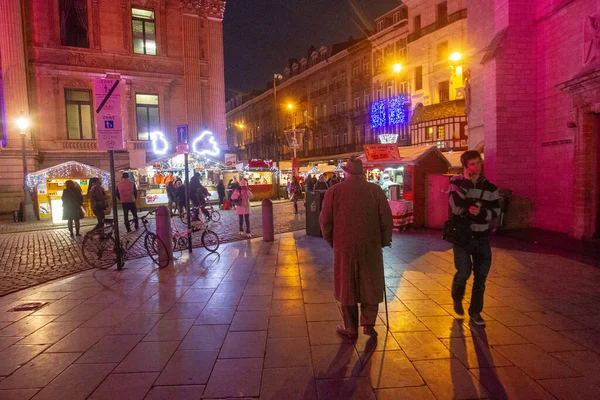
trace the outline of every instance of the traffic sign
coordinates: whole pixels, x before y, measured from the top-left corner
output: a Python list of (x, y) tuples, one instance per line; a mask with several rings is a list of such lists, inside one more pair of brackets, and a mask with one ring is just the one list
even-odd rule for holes
[(97, 113), (102, 114), (121, 115), (120, 92), (118, 86), (113, 89), (113, 87), (118, 80), (116, 79), (104, 79), (100, 78), (94, 80), (94, 94)]
[(97, 145), (99, 150), (120, 150), (125, 149), (123, 137), (120, 98), (120, 92), (117, 79), (107, 79), (99, 78), (94, 80), (94, 96), (96, 108), (96, 127)]
[(102, 115), (99, 122), (97, 117), (97, 145), (99, 150), (120, 150), (124, 149), (122, 130), (122, 120), (120, 115)]
[(177, 139), (178, 143), (188, 143), (188, 126), (187, 124), (185, 125), (178, 125), (177, 128)]
[(177, 154), (189, 154), (189, 145), (186, 143), (178, 143), (176, 147)]

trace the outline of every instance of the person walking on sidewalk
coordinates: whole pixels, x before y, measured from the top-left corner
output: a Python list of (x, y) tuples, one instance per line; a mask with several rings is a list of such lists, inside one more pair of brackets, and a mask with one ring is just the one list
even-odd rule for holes
[(175, 183), (175, 191), (176, 203), (178, 211), (180, 217), (183, 216), (186, 210), (186, 188), (185, 186), (180, 179), (177, 179)]
[(298, 215), (298, 204), (297, 206), (298, 201), (302, 199), (303, 195), (301, 184), (299, 183), (298, 178), (294, 176), (291, 183), (290, 190), (291, 195), (294, 206), (294, 213)]
[(318, 180), (315, 184), (314, 189), (315, 191), (319, 191), (321, 190), (325, 191), (329, 189), (325, 175), (320, 175)]
[(173, 215), (177, 205), (176, 198), (176, 188), (174, 182), (175, 181), (169, 180), (167, 184), (166, 185), (166, 189), (168, 200), (168, 208), (171, 216), (172, 215)]
[(102, 186), (102, 182), (100, 178), (96, 177), (92, 177), (89, 182), (87, 195), (90, 200), (90, 204), (93, 212), (97, 219), (97, 224), (93, 229), (99, 229), (104, 226), (105, 214), (106, 210), (108, 207), (107, 196)]
[(130, 180), (129, 173), (125, 172), (122, 175), (122, 181), (117, 186), (117, 197), (122, 203), (122, 207), (124, 215), (124, 221), (127, 232), (131, 232), (129, 217), (129, 212), (131, 212), (134, 220), (135, 230), (139, 229), (136, 201), (138, 193), (137, 188), (134, 182)]
[(320, 225), (324, 238), (334, 250), (334, 275), (335, 297), (341, 304), (344, 323), (336, 328), (339, 334), (353, 338), (357, 338), (359, 321), (357, 303), (361, 305), (360, 323), (365, 334), (372, 336), (378, 335), (374, 328), (378, 313), (378, 304), (383, 301), (384, 281), (384, 273), (382, 247), (391, 246), (393, 222), (391, 210), (384, 192), (377, 184), (365, 182), (362, 161), (353, 156), (348, 161), (344, 169), (348, 177), (345, 181), (330, 188), (325, 195), (320, 216)]
[[(65, 183), (65, 188), (62, 193), (63, 213), (63, 220), (68, 220), (68, 227), (71, 237), (77, 236), (81, 236), (80, 231), (80, 219), (83, 218), (84, 214), (82, 207), (84, 202), (83, 196), (80, 189), (77, 186), (74, 181), (68, 179)], [(76, 233), (73, 233), (73, 222), (75, 223)]]
[(471, 321), (478, 325), (484, 326), (485, 322), (481, 315), (484, 303), (485, 282), (491, 266), (492, 256), (489, 240), (489, 223), (499, 215), (500, 207), (498, 188), (482, 175), (482, 160), (479, 152), (472, 150), (462, 154), (460, 159), (464, 170), (462, 174), (452, 178), (449, 187), (449, 202), (453, 215), (463, 217), (467, 219), (474, 238), (468, 247), (453, 245), (455, 267), (457, 271), (454, 277), (452, 287), (452, 296), (454, 304), (454, 311), (460, 316), (464, 315), (462, 300), (464, 296), (467, 281), (473, 271), (474, 278), (470, 306), (468, 311)]
[(219, 205), (220, 209), (222, 209), (225, 197), (226, 188), (222, 179), (219, 179), (219, 181), (217, 185), (217, 191), (219, 199)]
[(250, 210), (250, 201), (253, 197), (253, 194), (248, 187), (248, 183), (246, 179), (243, 179), (240, 183), (240, 188), (235, 189), (231, 197), (232, 201), (237, 202), (235, 209), (239, 219), (239, 235), (242, 236), (244, 235), (243, 227), (244, 219), (246, 224), (246, 237), (251, 239), (250, 222), (249, 218)]

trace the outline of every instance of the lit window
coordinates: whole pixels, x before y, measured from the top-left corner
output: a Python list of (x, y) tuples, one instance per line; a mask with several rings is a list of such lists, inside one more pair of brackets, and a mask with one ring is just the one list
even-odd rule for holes
[(132, 8), (132, 21), (133, 43), (133, 51), (137, 54), (156, 55), (156, 31), (155, 14), (153, 10), (149, 10), (136, 8)]
[(426, 141), (432, 141), (433, 139), (434, 128), (433, 127), (429, 127), (427, 128), (426, 137)]
[(150, 140), (150, 133), (160, 131), (159, 100), (158, 95), (148, 94), (136, 94), (136, 110), (137, 132), (137, 140)]
[(444, 140), (446, 135), (445, 134), (445, 126), (443, 125), (437, 127), (437, 139), (440, 140)]
[(90, 90), (85, 90), (65, 89), (65, 102), (67, 122), (67, 139), (74, 140), (89, 140), (94, 139), (93, 120), (92, 98)]

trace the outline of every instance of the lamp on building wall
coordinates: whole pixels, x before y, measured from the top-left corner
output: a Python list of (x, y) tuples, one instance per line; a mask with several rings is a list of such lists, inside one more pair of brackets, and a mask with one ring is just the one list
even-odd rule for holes
[(27, 131), (30, 125), (29, 120), (22, 111), (20, 117), (16, 121), (17, 126), (20, 130), (22, 149), (23, 173), (23, 189), (24, 193), (23, 210), (23, 218), (25, 222), (33, 221), (36, 219), (33, 206), (31, 195), (27, 182), (28, 171), (27, 164), (26, 144), (25, 141)]
[(393, 71), (397, 73), (398, 73), (402, 71), (402, 65), (398, 63), (397, 63), (393, 65)]

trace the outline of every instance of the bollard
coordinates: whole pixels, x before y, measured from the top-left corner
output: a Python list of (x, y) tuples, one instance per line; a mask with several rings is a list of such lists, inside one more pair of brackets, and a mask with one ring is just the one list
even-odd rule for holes
[(161, 239), (165, 246), (167, 252), (161, 251), (159, 253), (159, 258), (161, 265), (166, 257), (170, 260), (169, 265), (172, 266), (173, 260), (172, 233), (171, 221), (170, 214), (168, 207), (163, 205), (158, 207), (156, 211), (156, 232), (157, 236)]
[(274, 233), (273, 210), (273, 202), (269, 199), (264, 199), (262, 202), (262, 214), (263, 236), (263, 241), (270, 242), (274, 241)]

